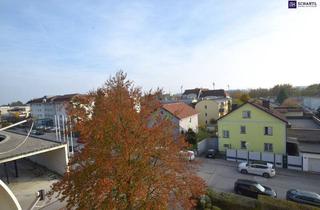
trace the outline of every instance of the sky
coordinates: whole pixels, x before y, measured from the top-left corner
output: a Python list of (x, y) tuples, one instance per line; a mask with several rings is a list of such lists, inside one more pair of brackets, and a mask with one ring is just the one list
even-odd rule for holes
[(231, 89), (269, 88), (277, 84), (289, 83), (295, 86), (304, 86), (320, 82), (320, 0), (317, 0), (317, 8), (306, 8), (288, 9), (288, 0), (253, 1), (249, 0), (189, 0), (148, 0), (144, 1), (80, 0), (30, 0), (26, 1), (16, 0), (0, 0), (0, 105), (19, 100), (25, 102), (33, 98), (51, 95), (74, 93), (85, 93), (100, 86), (111, 76), (120, 70), (126, 71), (129, 79), (145, 90), (159, 87), (168, 93), (180, 93), (181, 86), (185, 89), (198, 87), (211, 88), (215, 82), (215, 88)]

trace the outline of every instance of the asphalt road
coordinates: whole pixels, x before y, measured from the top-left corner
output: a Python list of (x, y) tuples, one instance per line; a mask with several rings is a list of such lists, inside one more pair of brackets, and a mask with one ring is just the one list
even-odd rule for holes
[(287, 190), (294, 188), (308, 191), (312, 191), (320, 194), (320, 174), (314, 174), (306, 172), (292, 170), (286, 169), (276, 169), (276, 176), (272, 178), (264, 178), (260, 176), (253, 175), (247, 174), (247, 175), (239, 173), (237, 170), (237, 162), (228, 161), (221, 159), (209, 159), (198, 157), (198, 159), (201, 163), (200, 167), (198, 171), (198, 175), (204, 179), (209, 187), (217, 191), (226, 192), (233, 192), (234, 183), (238, 178), (244, 179), (253, 180), (257, 181), (263, 185), (270, 187), (276, 191), (279, 198), (285, 199), (286, 194)]

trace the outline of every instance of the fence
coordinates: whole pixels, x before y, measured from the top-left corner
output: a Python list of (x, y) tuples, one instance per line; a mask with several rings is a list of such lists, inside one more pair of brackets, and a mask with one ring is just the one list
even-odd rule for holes
[[(246, 150), (227, 149), (226, 154), (226, 159), (230, 161), (234, 161), (238, 162), (250, 160), (248, 161), (259, 160), (260, 160), (268, 162), (273, 164), (277, 167), (283, 167), (283, 155), (279, 154), (263, 152), (250, 152)], [(292, 161), (291, 159), (290, 157), (290, 161)]]
[(287, 168), (297, 170), (302, 170), (303, 168), (303, 157), (301, 156), (289, 156), (288, 154), (287, 158), (288, 162), (287, 160), (288, 164), (287, 162)]

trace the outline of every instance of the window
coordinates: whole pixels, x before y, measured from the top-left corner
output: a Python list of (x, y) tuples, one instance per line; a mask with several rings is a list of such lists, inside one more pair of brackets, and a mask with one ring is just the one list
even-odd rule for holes
[(192, 120), (192, 119), (191, 117), (189, 120), (190, 124)]
[(264, 143), (264, 151), (267, 152), (273, 152), (273, 144), (269, 143)]
[(273, 134), (272, 130), (273, 132), (272, 127), (264, 127), (264, 135), (271, 135)]
[(243, 111), (242, 113), (242, 117), (245, 118), (251, 118), (251, 111)]
[(206, 108), (204, 109), (207, 109), (207, 105), (203, 106)]
[(231, 148), (231, 144), (224, 144), (224, 148), (230, 149)]
[(207, 124), (208, 123), (206, 119), (205, 123)]
[(207, 113), (205, 113), (205, 116), (207, 116)]
[(229, 132), (228, 130), (223, 130), (223, 138), (229, 138), (230, 137)]
[(240, 128), (240, 132), (241, 134), (245, 134), (246, 132), (246, 126), (241, 126)]
[(241, 141), (241, 149), (247, 149), (246, 145), (246, 141)]

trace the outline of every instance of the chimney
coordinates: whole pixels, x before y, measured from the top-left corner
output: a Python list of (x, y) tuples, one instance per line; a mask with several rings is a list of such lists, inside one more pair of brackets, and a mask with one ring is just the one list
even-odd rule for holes
[(268, 108), (266, 109), (270, 109), (270, 101), (268, 100), (263, 99), (262, 103), (263, 107)]

